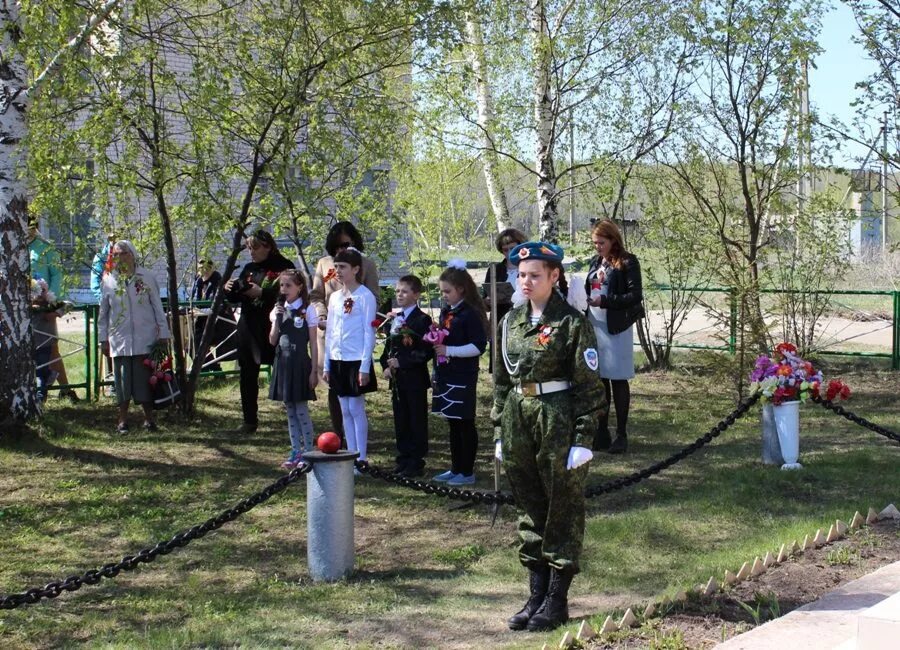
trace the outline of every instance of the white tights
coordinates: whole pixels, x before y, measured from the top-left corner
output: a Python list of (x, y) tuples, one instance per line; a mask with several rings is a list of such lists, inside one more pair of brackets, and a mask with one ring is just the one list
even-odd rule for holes
[(367, 456), (368, 423), (365, 408), (365, 396), (356, 396), (354, 397), (338, 397), (343, 417), (343, 424), (348, 450), (353, 451), (359, 451), (361, 460), (365, 460)]

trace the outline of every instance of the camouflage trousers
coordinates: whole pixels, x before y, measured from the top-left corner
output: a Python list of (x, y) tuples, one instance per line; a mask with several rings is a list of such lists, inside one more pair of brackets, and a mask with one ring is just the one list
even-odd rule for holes
[(520, 541), (519, 556), (521, 563), (530, 569), (546, 563), (557, 569), (578, 572), (585, 525), (585, 509), (584, 486), (588, 471), (587, 463), (574, 470), (565, 469), (572, 441), (574, 425), (570, 401), (576, 398), (569, 390), (537, 397), (526, 397), (514, 392), (509, 394), (501, 416), (503, 462), (517, 505), (525, 512), (519, 521), (518, 532)]

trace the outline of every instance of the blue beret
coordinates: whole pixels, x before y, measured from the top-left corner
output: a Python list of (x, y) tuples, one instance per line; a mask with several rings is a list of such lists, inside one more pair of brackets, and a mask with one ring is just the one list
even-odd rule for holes
[(518, 245), (510, 251), (509, 259), (513, 264), (517, 264), (521, 261), (528, 259), (541, 260), (562, 263), (564, 254), (562, 247), (552, 243), (530, 241)]

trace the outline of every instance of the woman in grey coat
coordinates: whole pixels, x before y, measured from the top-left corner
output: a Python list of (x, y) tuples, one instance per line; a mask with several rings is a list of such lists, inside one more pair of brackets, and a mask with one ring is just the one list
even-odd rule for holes
[(131, 399), (141, 405), (145, 416), (144, 428), (151, 431), (156, 429), (152, 405), (152, 390), (149, 382), (151, 370), (143, 364), (156, 341), (168, 341), (170, 334), (167, 319), (162, 307), (158, 283), (149, 271), (136, 265), (136, 250), (129, 240), (119, 240), (112, 247), (112, 270), (104, 274), (102, 279), (98, 323), (102, 353), (113, 358), (116, 394), (119, 408), (117, 430), (120, 434), (128, 431), (127, 415)]

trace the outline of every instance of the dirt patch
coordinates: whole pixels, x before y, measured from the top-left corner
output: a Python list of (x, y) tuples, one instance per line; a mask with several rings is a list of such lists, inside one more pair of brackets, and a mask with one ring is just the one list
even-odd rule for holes
[(847, 537), (819, 549), (809, 550), (769, 570), (757, 578), (739, 583), (712, 597), (693, 596), (683, 605), (671, 606), (664, 615), (645, 622), (641, 628), (617, 634), (607, 641), (589, 646), (594, 649), (607, 648), (625, 649), (654, 647), (702, 649), (708, 648), (809, 603), (838, 587), (886, 565), (900, 560), (900, 521), (885, 520), (852, 533)]

